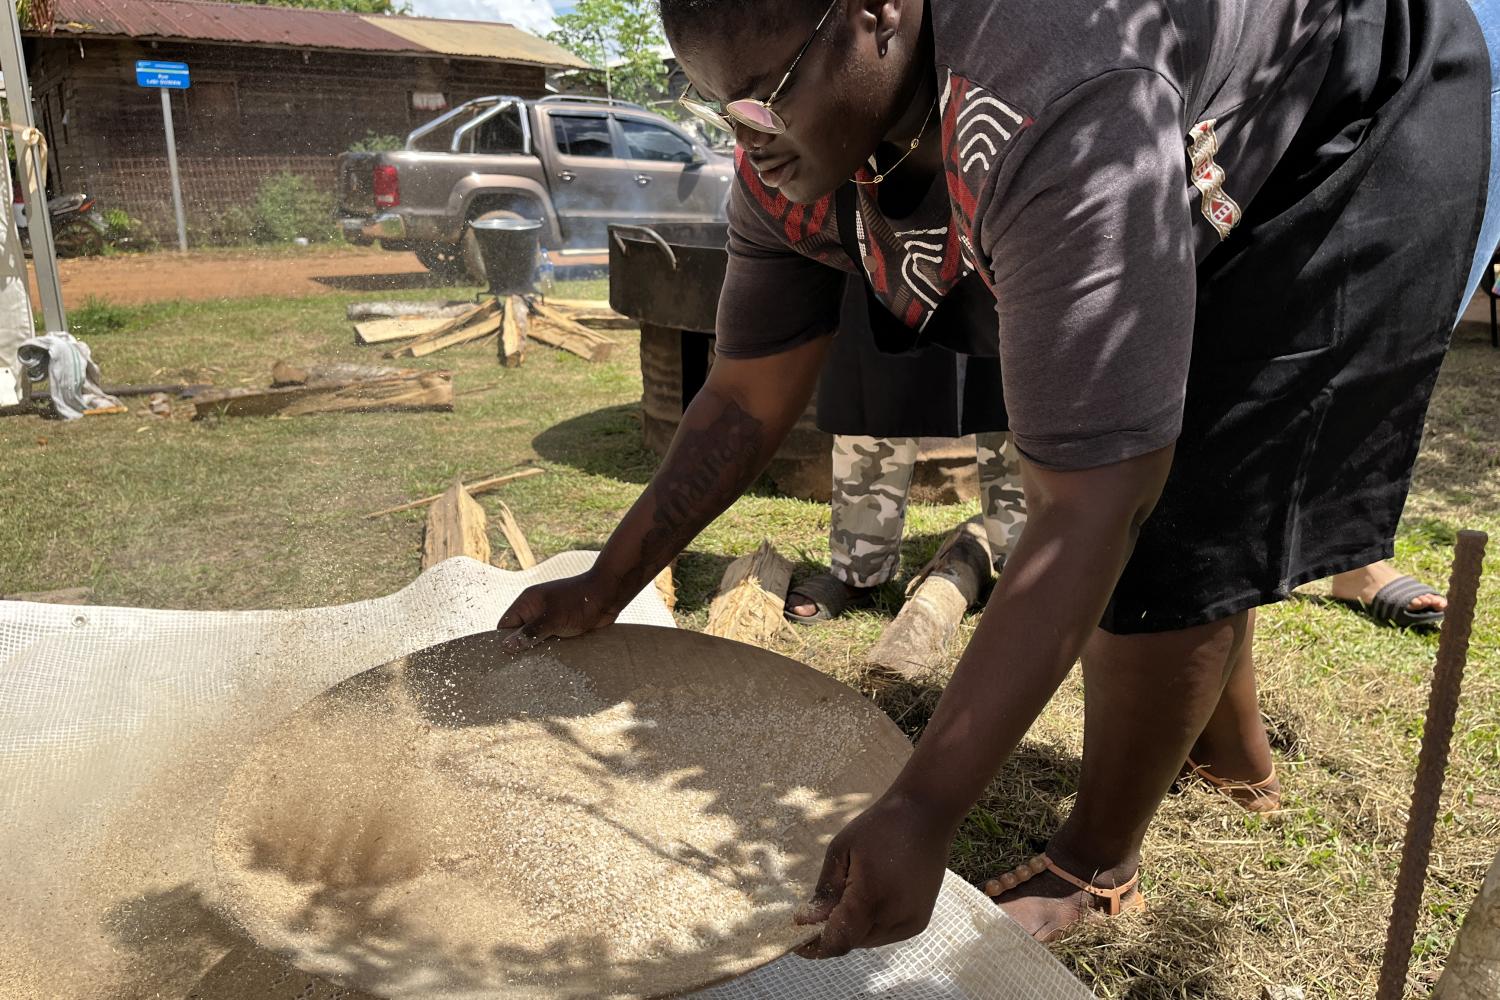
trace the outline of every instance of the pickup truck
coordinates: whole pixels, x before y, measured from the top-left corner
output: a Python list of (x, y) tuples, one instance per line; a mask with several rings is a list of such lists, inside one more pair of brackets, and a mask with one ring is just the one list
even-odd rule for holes
[(616, 100), (560, 96), (531, 101), (506, 95), (473, 99), (411, 132), (399, 151), (344, 153), (339, 160), (338, 216), (346, 239), (358, 245), (379, 244), (388, 251), (414, 251), (425, 267), (441, 276), (482, 278), (478, 246), (469, 224), (481, 218), (518, 217), (541, 220), (543, 249), (564, 252), (553, 259), (564, 261), (573, 254), (605, 253), (609, 225), (724, 221), (733, 174), (732, 160), (668, 120), (640, 106)]

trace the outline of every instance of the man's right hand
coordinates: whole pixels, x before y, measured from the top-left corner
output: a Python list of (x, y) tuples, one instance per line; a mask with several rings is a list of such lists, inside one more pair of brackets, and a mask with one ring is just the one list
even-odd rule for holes
[(502, 642), (502, 647), (511, 652), (518, 652), (531, 648), (546, 639), (572, 637), (612, 624), (623, 607), (613, 587), (596, 578), (591, 571), (573, 577), (532, 586), (521, 594), (499, 620), (498, 629), (515, 629)]

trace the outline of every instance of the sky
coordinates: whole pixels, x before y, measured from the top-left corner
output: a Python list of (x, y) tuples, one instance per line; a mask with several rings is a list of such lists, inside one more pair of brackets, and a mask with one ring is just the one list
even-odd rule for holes
[(554, 13), (570, 11), (574, 3), (563, 0), (411, 0), (413, 13), (421, 16), (507, 22), (539, 34), (544, 34), (555, 26)]

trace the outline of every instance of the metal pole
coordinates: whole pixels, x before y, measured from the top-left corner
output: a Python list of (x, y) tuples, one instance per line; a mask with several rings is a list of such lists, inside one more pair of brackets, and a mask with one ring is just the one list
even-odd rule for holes
[(1458, 536), (1445, 616), (1437, 654), (1391, 918), (1376, 994), (1377, 1000), (1400, 1000), (1404, 990), (1427, 870), (1477, 602), (1487, 535), (1477, 531), (1461, 531)]
[(170, 93), (168, 88), (160, 88), (172, 192), (179, 248), (182, 253), (187, 251), (187, 241), (185, 219), (175, 144), (175, 135), (171, 111)]
[[(46, 178), (41, 172), (42, 164), (38, 149), (17, 142), (18, 182), (24, 185), (28, 172), (21, 162), (23, 158), (29, 161), (32, 174), (38, 178), (39, 191), (25, 193), (35, 272), (47, 332), (67, 332), (67, 327), (46, 193)], [(22, 126), (35, 127), (29, 83), (24, 58), (21, 31), (15, 4), (6, 2), (6, 25), (0, 28), (0, 70), (4, 76), (8, 111), (12, 121)]]

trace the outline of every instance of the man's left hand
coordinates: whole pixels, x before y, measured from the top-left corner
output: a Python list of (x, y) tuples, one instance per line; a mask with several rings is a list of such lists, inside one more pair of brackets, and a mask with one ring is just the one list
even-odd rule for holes
[(950, 822), (937, 816), (933, 809), (892, 791), (853, 821), (831, 842), (813, 899), (799, 910), (794, 920), (800, 925), (823, 924), (822, 936), (797, 951), (805, 958), (821, 959), (840, 957), (857, 948), (872, 948), (901, 941), (921, 933), (929, 922), (944, 875), (948, 850), (954, 831)]

